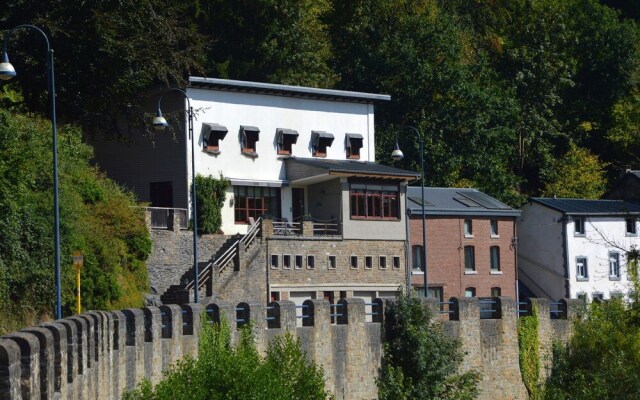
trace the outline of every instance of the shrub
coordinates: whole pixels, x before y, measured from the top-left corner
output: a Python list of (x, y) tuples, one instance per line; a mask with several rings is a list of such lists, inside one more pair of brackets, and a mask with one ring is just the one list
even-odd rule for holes
[(219, 180), (211, 176), (205, 177), (197, 174), (196, 179), (196, 197), (198, 216), (198, 230), (202, 233), (218, 233), (222, 224), (221, 210), (223, 206), (227, 190), (230, 184), (229, 180), (220, 175)]

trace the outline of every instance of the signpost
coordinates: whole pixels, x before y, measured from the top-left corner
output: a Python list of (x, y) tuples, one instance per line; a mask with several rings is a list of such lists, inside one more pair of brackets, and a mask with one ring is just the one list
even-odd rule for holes
[(77, 288), (77, 314), (81, 314), (81, 287), (80, 272), (83, 266), (83, 255), (81, 251), (77, 250), (73, 252), (73, 266), (76, 272)]

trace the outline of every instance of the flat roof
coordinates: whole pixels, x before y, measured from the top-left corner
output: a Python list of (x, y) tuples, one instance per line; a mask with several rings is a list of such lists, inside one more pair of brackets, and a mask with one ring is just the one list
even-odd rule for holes
[(528, 200), (534, 202), (563, 213), (569, 215), (598, 216), (605, 216), (610, 215), (614, 216), (633, 214), (635, 215), (640, 214), (640, 203), (622, 200), (590, 199), (558, 198), (545, 198), (535, 197)]
[(266, 83), (212, 78), (189, 76), (189, 85), (193, 88), (202, 88), (226, 91), (240, 92), (282, 96), (307, 98), (324, 100), (365, 103), (371, 103), (375, 101), (391, 101), (390, 95), (328, 89)]

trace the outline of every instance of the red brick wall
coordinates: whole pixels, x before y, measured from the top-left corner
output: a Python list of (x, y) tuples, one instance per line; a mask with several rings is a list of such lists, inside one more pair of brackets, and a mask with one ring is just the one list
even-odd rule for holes
[[(427, 253), (428, 283), (429, 287), (443, 286), (445, 300), (455, 296), (465, 296), (465, 288), (472, 287), (476, 288), (476, 296), (481, 297), (491, 296), (491, 287), (501, 287), (501, 296), (507, 296), (515, 298), (516, 263), (514, 250), (511, 246), (511, 240), (515, 233), (515, 218), (466, 217), (472, 219), (473, 231), (473, 238), (464, 238), (464, 217), (428, 217), (426, 221), (427, 227)], [(420, 216), (411, 218), (410, 225), (410, 245), (422, 245), (422, 220)], [(465, 274), (464, 261), (464, 248), (467, 244), (475, 247), (475, 260), (476, 274)], [(498, 275), (490, 273), (490, 246), (500, 246), (500, 264), (502, 273)], [(490, 219), (497, 219), (499, 238), (492, 238), (490, 232)], [(413, 274), (412, 279), (413, 286), (423, 287), (423, 275)], [(413, 264), (409, 262), (410, 269)]]

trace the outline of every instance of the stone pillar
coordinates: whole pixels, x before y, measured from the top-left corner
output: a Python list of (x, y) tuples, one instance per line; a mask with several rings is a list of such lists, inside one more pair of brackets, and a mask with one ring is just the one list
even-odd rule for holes
[(126, 375), (126, 386), (122, 389), (130, 390), (134, 389), (138, 383), (142, 381), (145, 377), (145, 365), (144, 361), (145, 347), (145, 338), (144, 315), (142, 309), (127, 309), (122, 311), (125, 318), (125, 331)]
[(111, 382), (113, 387), (112, 392), (116, 395), (115, 398), (122, 394), (127, 387), (127, 380), (128, 376), (127, 369), (130, 366), (128, 358), (126, 341), (127, 339), (127, 333), (126, 329), (127, 323), (127, 317), (121, 310), (112, 312), (113, 333), (112, 340), (113, 345), (112, 356), (113, 358), (112, 363), (113, 367), (112, 371)]
[(182, 346), (183, 342), (182, 337), (182, 310), (180, 306), (176, 305), (164, 305), (159, 307), (162, 319), (162, 332), (163, 332), (161, 341), (162, 345), (162, 351), (161, 370), (166, 371), (169, 367), (183, 356)]
[(21, 384), (21, 369), (20, 350), (18, 344), (11, 340), (0, 338), (0, 398), (11, 400), (22, 400), (22, 396), (20, 382)]
[(481, 341), (480, 332), (480, 318), (478, 298), (451, 298), (458, 320), (455, 335), (461, 342), (461, 351), (466, 354), (465, 359), (461, 368), (462, 372), (474, 369), (482, 373)]
[(19, 350), (20, 364), (20, 388), (22, 399), (39, 399), (41, 386), (39, 362), (40, 347), (38, 339), (33, 334), (24, 332), (15, 332), (4, 336), (4, 339), (14, 342)]
[(199, 336), (201, 328), (201, 315), (204, 310), (202, 304), (190, 303), (188, 304), (182, 305), (183, 325), (183, 350), (184, 348), (183, 356), (190, 355), (196, 358), (198, 353)]
[(89, 349), (88, 340), (88, 328), (86, 319), (76, 316), (67, 318), (71, 323), (75, 325), (77, 337), (76, 346), (78, 370), (75, 376), (75, 386), (77, 393), (78, 399), (90, 398), (88, 388), (89, 382), (89, 374), (87, 370), (88, 366), (88, 353)]
[(252, 330), (256, 347), (259, 353), (265, 354), (268, 346), (267, 339), (265, 333), (268, 328), (268, 324), (266, 318), (267, 315), (265, 305), (257, 302), (253, 302), (249, 303), (240, 303), (249, 307), (249, 318), (252, 325)]
[[(333, 330), (336, 326), (331, 326), (330, 310), (330, 306), (329, 302), (323, 299), (312, 299), (304, 302), (308, 307), (305, 312), (310, 317), (303, 320), (303, 326), (311, 328), (310, 337), (311, 346), (308, 350), (309, 357), (313, 359), (318, 364), (323, 366), (327, 374), (325, 384), (325, 389), (332, 393), (336, 393), (336, 378), (342, 379), (343, 377), (335, 371), (333, 352), (333, 344), (339, 344), (333, 334)], [(344, 326), (339, 327), (344, 329)]]
[(78, 376), (79, 359), (78, 350), (78, 343), (79, 339), (77, 331), (76, 324), (66, 319), (55, 321), (65, 328), (65, 335), (67, 339), (67, 347), (62, 351), (65, 351), (67, 356), (66, 369), (66, 375), (62, 379), (67, 381), (67, 399), (77, 399), (79, 396), (79, 383), (81, 380)]
[[(41, 324), (41, 327), (48, 330), (51, 332), (53, 343), (53, 360), (54, 392), (59, 393), (59, 398), (64, 399), (71, 397), (67, 389), (67, 356), (67, 335), (65, 327), (62, 324), (54, 322)], [(3, 398), (1, 392), (0, 394), (0, 398)]]
[(302, 235), (305, 237), (310, 237), (314, 236), (314, 224), (312, 220), (307, 218), (304, 218), (302, 222)]
[(295, 334), (297, 324), (296, 307), (295, 303), (291, 301), (286, 300), (282, 300), (277, 302), (269, 304), (277, 306), (278, 312), (279, 324), (278, 328), (279, 328), (284, 332), (289, 331), (293, 334)]
[(162, 346), (161, 342), (162, 328), (162, 316), (159, 308), (155, 307), (146, 307), (142, 309), (144, 316), (144, 324), (145, 334), (144, 339), (144, 354), (145, 378), (150, 380), (154, 384), (158, 383), (162, 377)]
[(269, 238), (273, 236), (273, 221), (270, 217), (266, 216), (265, 215), (262, 219), (262, 237), (265, 238)]
[(40, 369), (40, 375), (39, 388), (42, 398), (53, 398), (55, 390), (54, 386), (55, 380), (55, 369), (54, 352), (53, 335), (49, 330), (42, 327), (32, 327), (23, 330), (22, 332), (31, 334), (37, 338), (39, 346), (38, 362)]

